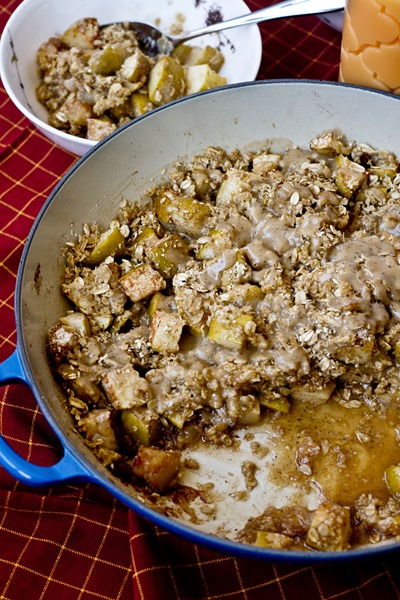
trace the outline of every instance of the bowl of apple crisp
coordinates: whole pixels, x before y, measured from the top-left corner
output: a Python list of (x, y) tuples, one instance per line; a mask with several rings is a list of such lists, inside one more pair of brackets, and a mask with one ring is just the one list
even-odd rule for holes
[[(23, 460), (0, 437), (0, 462), (17, 478), (36, 486), (75, 480), (97, 482), (140, 515), (181, 536), (231, 554), (268, 560), (312, 561), (341, 560), (384, 553), (399, 547), (400, 525), (400, 143), (393, 126), (400, 109), (399, 97), (359, 87), (329, 82), (278, 80), (226, 86), (171, 102), (120, 127), (79, 160), (50, 195), (36, 221), (26, 244), (18, 276), (15, 305), (18, 339), (16, 352), (0, 366), (0, 383), (23, 380), (32, 388), (39, 406), (64, 445), (64, 457), (54, 466), (39, 469)], [(190, 126), (198, 113), (208, 116), (201, 129)]]
[(122, 125), (142, 114), (177, 98), (222, 85), (256, 79), (261, 59), (261, 35), (256, 24), (232, 30), (226, 33), (207, 35), (180, 46), (169, 57), (162, 54), (151, 56), (141, 46), (137, 37), (125, 21), (139, 21), (155, 25), (168, 34), (178, 34), (248, 13), (249, 9), (243, 0), (221, 0), (216, 3), (209, 0), (188, 3), (184, 0), (173, 0), (167, 3), (157, 0), (144, 3), (137, 0), (122, 0), (113, 3), (106, 0), (68, 1), (24, 0), (13, 13), (5, 27), (0, 43), (0, 72), (5, 89), (19, 110), (46, 136), (58, 145), (75, 154), (82, 155), (102, 139)]

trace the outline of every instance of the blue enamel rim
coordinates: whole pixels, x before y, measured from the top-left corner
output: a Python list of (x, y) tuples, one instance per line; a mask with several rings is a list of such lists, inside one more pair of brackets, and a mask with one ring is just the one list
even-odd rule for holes
[[(226, 554), (244, 558), (275, 562), (315, 564), (373, 559), (400, 549), (400, 544), (395, 542), (341, 552), (285, 551), (263, 548), (231, 541), (198, 531), (188, 525), (161, 514), (138, 501), (95, 469), (81, 454), (65, 434), (47, 407), (46, 400), (41, 397), (28, 363), (27, 356), (22, 340), (22, 331), (20, 317), (22, 276), (32, 240), (39, 224), (57, 193), (64, 184), (96, 150), (124, 130), (147, 118), (156, 112), (165, 111), (172, 105), (191, 101), (191, 97), (185, 97), (158, 108), (125, 125), (100, 142), (77, 161), (55, 187), (41, 209), (31, 230), (24, 248), (18, 272), (15, 296), (15, 313), (18, 343), (16, 350), (4, 363), (0, 364), (0, 383), (23, 382), (30, 387), (44, 416), (60, 439), (64, 449), (64, 456), (57, 464), (51, 467), (34, 466), (17, 455), (0, 436), (0, 462), (14, 476), (30, 486), (46, 486), (74, 481), (85, 481), (101, 485), (126, 506), (142, 517), (163, 528), (191, 542), (205, 546)], [(197, 94), (196, 97), (211, 94), (223, 94), (225, 89), (261, 86), (288, 85), (327, 86), (356, 88), (366, 93), (390, 96), (393, 100), (393, 95), (381, 91), (362, 88), (354, 85), (334, 82), (310, 80), (276, 79), (268, 81), (259, 81), (229, 85)]]

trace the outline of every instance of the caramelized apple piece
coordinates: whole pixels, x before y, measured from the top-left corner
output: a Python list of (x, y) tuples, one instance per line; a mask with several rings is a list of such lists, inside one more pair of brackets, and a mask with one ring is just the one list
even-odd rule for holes
[(149, 488), (156, 492), (162, 493), (175, 486), (176, 486), (181, 465), (181, 455), (179, 451), (169, 450), (162, 450), (154, 446), (140, 446), (137, 454), (134, 459), (132, 468), (135, 475), (141, 478), (145, 481)]

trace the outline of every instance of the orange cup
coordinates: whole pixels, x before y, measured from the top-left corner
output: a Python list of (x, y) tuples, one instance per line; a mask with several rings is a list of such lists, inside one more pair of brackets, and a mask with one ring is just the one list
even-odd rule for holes
[(400, 0), (347, 0), (344, 18), (339, 77), (340, 81), (378, 89), (400, 95)]

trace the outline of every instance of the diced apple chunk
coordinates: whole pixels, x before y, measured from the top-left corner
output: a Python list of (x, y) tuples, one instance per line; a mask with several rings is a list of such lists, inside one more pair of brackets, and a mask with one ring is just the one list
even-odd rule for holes
[(88, 440), (96, 445), (100, 445), (109, 450), (117, 450), (117, 443), (114, 430), (112, 424), (112, 411), (108, 409), (96, 409), (81, 419), (79, 423), (79, 428), (85, 435)]
[(91, 315), (91, 319), (92, 323), (95, 323), (99, 329), (104, 330), (108, 329), (108, 328), (112, 323), (114, 319), (114, 315), (107, 313), (103, 314), (101, 313), (97, 313), (99, 314), (95, 314)]
[(180, 264), (185, 263), (188, 259), (188, 245), (184, 239), (177, 234), (170, 234), (172, 235), (166, 236), (156, 243), (149, 251), (153, 265), (161, 274), (164, 278), (172, 278), (176, 273)]
[(82, 313), (78, 312), (73, 312), (65, 316), (60, 319), (61, 323), (66, 326), (70, 328), (75, 332), (81, 337), (90, 337), (91, 333), (91, 330), (88, 318)]
[(74, 347), (78, 342), (79, 338), (77, 333), (74, 328), (60, 322), (59, 322), (51, 328), (48, 335), (48, 347), (50, 355), (56, 365), (60, 364), (62, 361)]
[(253, 173), (260, 175), (264, 175), (278, 168), (282, 157), (280, 154), (265, 153), (261, 153), (253, 157)]
[(293, 539), (286, 535), (278, 533), (259, 530), (261, 531), (257, 531), (257, 535), (255, 543), (257, 546), (276, 549), (286, 549), (293, 545)]
[(157, 215), (161, 223), (166, 227), (193, 238), (198, 237), (204, 233), (204, 230), (211, 213), (209, 205), (188, 196), (181, 196), (168, 192), (157, 197), (155, 203), (155, 207)]
[(94, 141), (99, 141), (103, 139), (117, 129), (117, 127), (114, 123), (107, 119), (99, 118), (87, 118), (87, 133), (86, 135), (87, 139)]
[(249, 283), (244, 284), (236, 287), (237, 293), (238, 291), (238, 296), (242, 297), (245, 304), (253, 306), (258, 304), (264, 297), (264, 295), (260, 287), (257, 285)]
[(148, 112), (154, 108), (154, 104), (150, 100), (148, 94), (143, 93), (139, 91), (132, 94), (130, 98), (133, 114), (136, 117), (140, 116)]
[(169, 312), (176, 310), (176, 305), (174, 296), (166, 295), (165, 296), (162, 292), (158, 292), (153, 295), (150, 301), (148, 311), (149, 319), (151, 320), (155, 314), (156, 310), (163, 310)]
[(152, 297), (149, 304), (149, 308), (148, 311), (149, 319), (152, 319), (156, 311), (157, 310), (161, 308), (163, 303), (167, 298), (162, 292), (156, 292)]
[(352, 161), (344, 155), (340, 154), (335, 158), (335, 178), (336, 184), (341, 194), (347, 198), (351, 198), (356, 191), (360, 188), (366, 179), (367, 175), (365, 168), (361, 165)]
[(113, 257), (121, 255), (125, 249), (125, 239), (118, 227), (113, 228), (108, 230), (101, 235), (98, 242), (93, 249), (85, 263), (89, 266), (97, 266), (109, 256), (113, 256)]
[(57, 112), (55, 116), (61, 120), (59, 121), (69, 121), (70, 123), (81, 127), (86, 126), (87, 120), (93, 117), (93, 110), (91, 106), (78, 99), (74, 94), (70, 94)]
[(211, 69), (211, 67), (205, 64), (190, 66), (186, 68), (185, 74), (186, 82), (186, 92), (188, 95), (225, 85), (227, 82), (226, 78), (220, 75)]
[(224, 62), (224, 57), (221, 51), (214, 47), (207, 45), (203, 47), (182, 44), (176, 48), (171, 55), (178, 59), (180, 63), (186, 66), (204, 65), (205, 64), (209, 66), (213, 71), (218, 72), (221, 68)]
[(132, 408), (146, 404), (151, 394), (149, 385), (145, 378), (141, 377), (137, 371), (130, 365), (126, 365), (125, 367), (113, 369), (104, 375), (101, 381), (104, 390), (110, 402), (115, 409), (119, 410), (123, 410)]
[(168, 420), (172, 424), (179, 429), (182, 429), (184, 425), (187, 420), (187, 416), (184, 411), (175, 411), (177, 412), (169, 413), (165, 414), (165, 416)]
[(175, 48), (174, 49), (171, 54), (172, 57), (180, 62), (180, 64), (184, 65), (190, 54), (192, 50), (192, 46), (185, 44), (182, 43)]
[(254, 324), (253, 318), (249, 315), (244, 314), (233, 318), (234, 319), (229, 319), (214, 317), (211, 321), (208, 333), (208, 338), (213, 342), (223, 346), (229, 349), (236, 350), (241, 349), (245, 342), (247, 336), (246, 333), (246, 329), (250, 326), (251, 328)]
[(318, 137), (311, 140), (310, 145), (311, 150), (320, 154), (331, 156), (336, 156), (340, 154), (344, 155), (348, 155), (350, 152), (350, 148), (345, 144), (344, 140), (336, 135), (332, 132), (327, 132)]
[(283, 413), (289, 413), (290, 407), (290, 403), (288, 399), (281, 396), (282, 397), (277, 396), (276, 398), (270, 397), (264, 398), (262, 395), (260, 398), (260, 404), (271, 410)]
[(136, 444), (140, 445), (148, 446), (156, 442), (159, 432), (159, 422), (149, 410), (145, 406), (121, 411), (121, 423), (125, 433), (129, 435)]
[(222, 182), (216, 197), (216, 206), (227, 206), (230, 204), (235, 202), (235, 198), (241, 194), (242, 192), (247, 193), (258, 187), (260, 185), (262, 186), (265, 182), (263, 177), (254, 172), (248, 172), (238, 169), (231, 169), (227, 174), (225, 179)]
[(94, 43), (99, 34), (99, 27), (97, 19), (93, 18), (84, 18), (77, 21), (64, 31), (61, 37), (61, 41), (68, 46), (78, 48), (84, 50), (89, 50), (94, 48)]
[(64, 379), (66, 386), (74, 392), (75, 396), (84, 402), (91, 405), (95, 404), (96, 405), (105, 401), (104, 395), (97, 384), (89, 374), (68, 363), (64, 363), (58, 368), (57, 373)]
[(181, 456), (180, 452), (172, 450), (163, 450), (153, 446), (140, 446), (138, 452), (133, 461), (133, 473), (144, 480), (150, 489), (161, 494), (177, 484), (178, 476), (181, 465)]
[(396, 496), (400, 496), (400, 465), (392, 465), (385, 469), (384, 474), (386, 483), (391, 493)]
[(260, 404), (257, 398), (251, 395), (246, 396), (241, 396), (241, 406), (243, 406), (242, 412), (238, 419), (238, 423), (241, 425), (249, 425), (257, 423), (260, 419)]
[(355, 365), (366, 364), (370, 362), (375, 348), (375, 341), (372, 335), (369, 339), (359, 339), (352, 345), (349, 344), (337, 347), (333, 352), (334, 357), (346, 364), (353, 364)]
[(185, 63), (189, 66), (193, 65), (200, 65), (205, 64), (209, 66), (212, 70), (218, 73), (222, 67), (225, 61), (224, 56), (221, 51), (217, 48), (207, 45), (205, 47), (195, 46), (192, 49), (192, 51), (189, 57), (189, 62)]
[(126, 57), (126, 50), (121, 47), (110, 45), (105, 45), (102, 49), (94, 50), (89, 61), (89, 65), (93, 72), (99, 75), (106, 76), (113, 74), (120, 69)]
[(318, 507), (314, 514), (307, 536), (307, 544), (312, 547), (320, 551), (342, 551), (347, 549), (351, 532), (350, 519), (350, 510), (348, 507), (326, 502)]
[(171, 226), (171, 217), (170, 212), (173, 205), (174, 200), (175, 196), (173, 192), (169, 190), (165, 190), (156, 195), (154, 202), (154, 207), (158, 218), (161, 224), (165, 227)]
[(207, 236), (202, 237), (198, 241), (199, 245), (196, 255), (201, 260), (206, 260), (213, 259), (221, 255), (226, 250), (233, 248), (235, 245), (233, 239), (233, 234), (231, 230), (213, 229), (208, 232)]
[(144, 263), (133, 268), (118, 281), (127, 295), (134, 303), (144, 299), (165, 288), (166, 284), (164, 278), (151, 265)]
[(182, 334), (183, 326), (183, 321), (177, 313), (173, 312), (169, 312), (162, 310), (156, 310), (152, 318), (149, 329), (149, 341), (151, 346), (156, 352), (165, 353), (176, 353), (179, 349), (179, 342)]
[(151, 59), (147, 56), (140, 50), (136, 49), (134, 53), (126, 58), (123, 63), (120, 70), (121, 76), (125, 79), (132, 82), (136, 82), (142, 80), (144, 82), (150, 70), (152, 64)]
[(335, 388), (335, 383), (329, 381), (327, 382), (315, 383), (309, 382), (299, 385), (294, 386), (291, 388), (290, 395), (294, 400), (302, 402), (309, 402), (316, 405), (327, 403)]
[(220, 282), (221, 288), (226, 288), (235, 284), (243, 284), (247, 282), (251, 277), (251, 268), (247, 262), (245, 257), (242, 251), (238, 251), (236, 254), (236, 259), (234, 263), (230, 268), (224, 269), (222, 273)]
[(151, 247), (157, 243), (159, 239), (155, 231), (152, 227), (146, 226), (141, 231), (136, 237), (135, 242), (134, 256), (139, 259), (141, 257), (145, 256)]
[(169, 56), (163, 56), (150, 71), (148, 82), (149, 97), (150, 101), (156, 105), (162, 105), (181, 97), (185, 94), (185, 76), (183, 66), (176, 60)]

